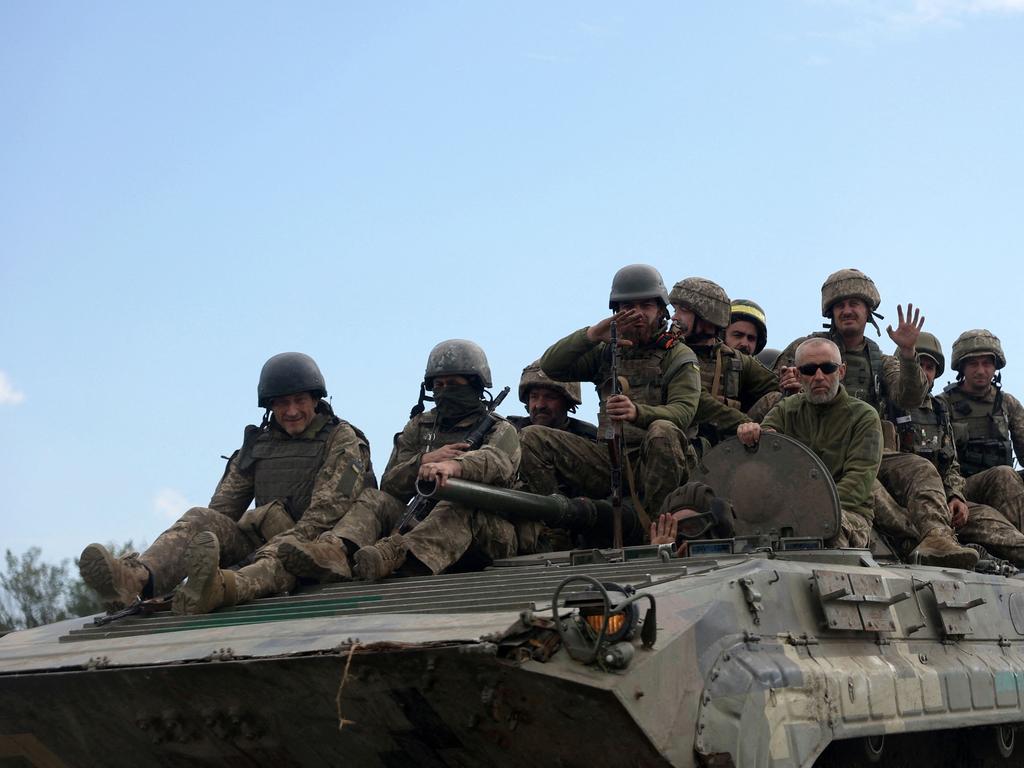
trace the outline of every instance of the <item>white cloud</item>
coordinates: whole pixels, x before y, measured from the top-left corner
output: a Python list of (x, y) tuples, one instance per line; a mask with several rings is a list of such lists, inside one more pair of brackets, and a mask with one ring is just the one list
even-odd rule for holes
[(162, 519), (172, 521), (176, 520), (189, 508), (194, 505), (189, 503), (183, 493), (173, 488), (161, 488), (156, 493), (153, 500), (153, 506), (155, 514)]
[(25, 398), (25, 393), (15, 389), (13, 384), (4, 371), (0, 371), (0, 405), (17, 405), (23, 402)]
[(1009, 14), (1024, 13), (1024, 0), (809, 0), (815, 4), (823, 3), (844, 8), (859, 14), (866, 23), (880, 26), (913, 27), (932, 24), (955, 25), (969, 18), (989, 14)]

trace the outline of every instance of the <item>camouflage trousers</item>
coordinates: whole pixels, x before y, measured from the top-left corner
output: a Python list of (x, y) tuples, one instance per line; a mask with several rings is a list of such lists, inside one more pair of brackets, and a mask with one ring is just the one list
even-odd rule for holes
[(1018, 473), (1008, 466), (998, 466), (990, 468), (966, 478), (964, 493), (967, 500), (992, 507), (999, 511), (1019, 530), (1024, 530), (1024, 483)]
[(782, 392), (769, 392), (756, 401), (747, 412), (747, 416), (753, 421), (758, 423), (762, 422), (765, 417), (768, 413), (783, 397)]
[(257, 549), (258, 544), (243, 532), (233, 519), (210, 508), (195, 507), (190, 509), (168, 529), (161, 534), (147, 550), (140, 555), (140, 560), (153, 575), (153, 594), (159, 595), (168, 593), (180, 583), (186, 576), (184, 554), (193, 537), (201, 531), (212, 531), (220, 542), (220, 565), (226, 567), (241, 562)]
[(840, 532), (829, 545), (840, 548), (866, 548), (870, 546), (872, 524), (870, 520), (859, 514), (843, 510), (841, 513)]
[(969, 514), (968, 522), (957, 531), (958, 537), (962, 542), (979, 544), (995, 556), (1009, 561), (1018, 568), (1024, 567), (1024, 535), (998, 510), (989, 506), (968, 501)]
[[(516, 526), (495, 514), (442, 501), (404, 537), (410, 553), (434, 574), (443, 572), (465, 556), (482, 566), (496, 559), (511, 557), (517, 555), (518, 543)], [(405, 510), (404, 505), (387, 493), (374, 489), (366, 489), (353, 503), (348, 512), (330, 531), (320, 536), (320, 541), (346, 541), (358, 548), (370, 546), (393, 532)]]
[(947, 504), (944, 486), (935, 466), (925, 458), (909, 453), (896, 453), (883, 456), (872, 494), (874, 506), (875, 526), (892, 535), (907, 536), (918, 542), (936, 527), (951, 531), (951, 515)]
[[(594, 442), (561, 430), (540, 426), (529, 426), (520, 433), (522, 453), (520, 474), (525, 490), (544, 495), (556, 493), (602, 499), (610, 495), (611, 462), (607, 445), (602, 442)], [(629, 456), (635, 476), (637, 491), (649, 516), (653, 518), (658, 514), (665, 499), (671, 492), (687, 481), (690, 468), (695, 465), (696, 457), (682, 430), (667, 420), (656, 420), (648, 427), (638, 450), (630, 451)], [(627, 472), (624, 461), (623, 476)], [(630, 493), (627, 487), (623, 495)]]

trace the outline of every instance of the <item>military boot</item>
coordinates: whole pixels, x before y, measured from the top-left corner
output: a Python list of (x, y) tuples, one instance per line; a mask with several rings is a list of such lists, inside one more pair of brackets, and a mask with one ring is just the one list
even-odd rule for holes
[(236, 601), (237, 592), (234, 572), (219, 569), (220, 556), (218, 539), (214, 533), (205, 531), (197, 534), (190, 543), (185, 553), (187, 581), (177, 589), (172, 602), (173, 613), (180, 615), (208, 613), (220, 607), (234, 605)]
[(352, 571), (344, 545), (340, 542), (320, 540), (313, 542), (301, 541), (294, 537), (289, 536), (279, 543), (278, 554), (286, 570), (294, 576), (328, 582), (352, 579)]
[(950, 530), (937, 527), (927, 533), (910, 555), (910, 560), (922, 564), (952, 568), (973, 569), (977, 563), (979, 558), (978, 552), (973, 549), (960, 545)]
[(405, 561), (408, 550), (408, 546), (401, 534), (396, 534), (382, 539), (372, 546), (360, 548), (354, 555), (355, 564), (353, 570), (356, 577), (370, 581), (376, 581), (388, 577), (402, 566)]
[(94, 542), (84, 549), (79, 559), (80, 574), (85, 584), (97, 592), (101, 601), (108, 611), (118, 610), (135, 601), (144, 591), (150, 579), (150, 572), (138, 559), (138, 554), (134, 553), (124, 558), (116, 558), (103, 546)]

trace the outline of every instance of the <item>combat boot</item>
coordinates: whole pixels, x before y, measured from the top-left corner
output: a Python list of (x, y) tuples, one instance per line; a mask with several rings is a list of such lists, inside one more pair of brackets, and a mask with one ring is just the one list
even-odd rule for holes
[(108, 611), (120, 610), (135, 601), (145, 590), (150, 578), (149, 570), (139, 561), (137, 552), (123, 558), (114, 557), (104, 546), (94, 542), (84, 549), (79, 559), (79, 569), (83, 582), (97, 593), (102, 603)]
[(959, 544), (952, 533), (947, 529), (936, 527), (929, 531), (910, 555), (911, 562), (918, 562), (927, 565), (973, 570), (978, 561), (979, 556), (977, 551)]
[(352, 579), (352, 570), (343, 544), (339, 541), (327, 541), (305, 542), (293, 537), (287, 537), (278, 545), (278, 554), (286, 570), (294, 576), (328, 582)]
[(408, 550), (408, 546), (401, 534), (396, 534), (382, 539), (372, 546), (360, 548), (354, 555), (355, 564), (353, 569), (355, 577), (369, 581), (377, 581), (389, 576), (402, 566), (405, 561)]
[(218, 539), (215, 534), (208, 531), (197, 533), (190, 543), (185, 553), (187, 579), (185, 583), (178, 587), (172, 602), (172, 611), (179, 615), (199, 614), (208, 613), (220, 607), (234, 605), (237, 600), (235, 572), (219, 569), (220, 552)]

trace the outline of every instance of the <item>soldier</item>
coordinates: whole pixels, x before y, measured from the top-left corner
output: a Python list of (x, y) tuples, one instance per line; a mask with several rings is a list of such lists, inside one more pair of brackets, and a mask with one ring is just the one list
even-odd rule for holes
[(518, 389), (519, 400), (526, 406), (528, 416), (510, 416), (505, 418), (518, 430), (533, 425), (547, 426), (556, 429), (561, 429), (582, 437), (593, 440), (597, 440), (597, 429), (595, 425), (570, 416), (582, 402), (580, 382), (564, 382), (552, 380), (541, 370), (539, 361), (535, 361), (523, 369)]
[[(899, 305), (897, 327), (888, 326), (887, 333), (898, 348), (897, 356), (883, 355), (877, 344), (865, 337), (866, 323), (871, 322), (878, 329), (874, 317), (881, 298), (873, 281), (857, 269), (844, 269), (829, 275), (822, 287), (822, 315), (830, 320), (829, 331), (811, 335), (815, 338), (828, 338), (837, 344), (847, 369), (843, 384), (850, 394), (874, 407), (882, 420), (883, 430), (891, 436), (895, 428), (887, 420), (889, 404), (906, 409), (919, 407), (926, 394), (926, 380), (917, 360), (915, 348), (923, 323), (919, 310), (908, 304), (906, 316)], [(910, 512), (914, 528), (922, 536), (915, 552), (923, 562), (954, 567), (972, 567), (978, 555), (956, 541), (941, 479), (932, 464), (921, 456), (885, 449), (877, 479), (895, 502)], [(776, 365), (784, 392), (792, 387), (796, 373), (790, 366), (799, 339), (784, 350)], [(891, 437), (886, 444), (895, 445), (895, 439)], [(876, 497), (884, 493), (876, 488)]]
[(1014, 453), (1019, 457), (1024, 447), (1024, 409), (1016, 398), (1001, 389), (999, 371), (1007, 363), (999, 339), (986, 329), (964, 331), (953, 344), (951, 365), (957, 372), (957, 381), (946, 388), (941, 397), (947, 405), (954, 432), (961, 471), (966, 478), (965, 492), (968, 498), (994, 507), (1002, 511), (1019, 530), (1023, 526), (1021, 516), (1016, 511), (1024, 486), (1018, 474), (1012, 470)]
[(839, 348), (829, 339), (810, 338), (795, 347), (795, 361), (802, 392), (783, 398), (761, 423), (751, 422), (738, 426), (737, 436), (744, 445), (753, 446), (758, 442), (762, 431), (777, 431), (797, 439), (813, 451), (828, 468), (836, 483), (841, 506), (841, 529), (833, 544), (838, 547), (865, 547), (869, 545), (872, 520), (871, 491), (882, 457), (882, 432), (877, 412), (869, 405), (849, 395), (841, 382), (846, 371)]
[[(467, 555), (479, 564), (533, 550), (539, 526), (528, 524), (516, 526), (495, 514), (441, 501), (408, 534), (394, 532), (408, 502), (416, 493), (417, 478), (443, 483), (450, 477), (505, 487), (511, 486), (519, 466), (520, 448), (515, 428), (499, 415), (488, 416), (483, 392), (492, 385), (490, 368), (483, 350), (471, 341), (456, 339), (438, 343), (429, 355), (420, 392), (420, 402), (413, 409), (410, 420), (398, 435), (379, 490), (363, 494), (337, 526), (314, 542), (289, 541), (281, 547), (287, 568), (298, 575), (322, 580), (356, 578), (380, 580), (400, 569), (405, 574), (439, 574)], [(464, 439), (482, 418), (492, 418), (493, 425), (479, 450), (470, 450)], [(423, 401), (427, 390), (432, 391), (435, 408), (424, 413)]]
[(712, 281), (702, 278), (687, 278), (675, 284), (668, 298), (675, 309), (673, 316), (674, 326), (698, 357), (701, 372), (702, 394), (690, 437), (699, 435), (713, 445), (734, 432), (737, 425), (751, 420), (743, 413), (765, 395), (779, 390), (777, 377), (747, 354), (736, 351), (720, 340), (731, 319), (731, 302), (723, 289)]
[[(140, 595), (145, 598), (170, 592), (186, 574), (186, 547), (202, 531), (217, 535), (219, 564), (227, 566), (240, 562), (268, 541), (294, 526), (306, 534), (329, 528), (347, 510), (351, 500), (367, 487), (376, 487), (367, 440), (361, 431), (335, 416), (326, 400), (325, 380), (313, 359), (302, 353), (283, 353), (270, 358), (262, 368), (258, 385), (258, 406), (267, 409), (261, 426), (247, 426), (242, 447), (233, 454), (208, 506), (191, 508), (143, 553), (115, 559), (101, 544), (87, 545), (79, 561), (82, 579), (97, 592), (108, 609), (122, 608)], [(254, 499), (256, 508), (247, 509)]]
[[(696, 412), (700, 390), (700, 375), (695, 354), (667, 329), (669, 298), (660, 274), (651, 265), (635, 264), (619, 269), (613, 280), (608, 306), (616, 313), (553, 344), (539, 361), (546, 376), (561, 380), (589, 380), (596, 384), (600, 401), (601, 425), (608, 419), (622, 426), (626, 474), (635, 505), (645, 530), (648, 524), (644, 508), (659, 510), (665, 496), (685, 481), (692, 456), (685, 434)], [(610, 492), (611, 463), (607, 446), (547, 426), (529, 426), (521, 432), (523, 451), (522, 475), (526, 490), (547, 495), (566, 488), (569, 494), (604, 499)], [(628, 384), (621, 394), (611, 396), (611, 321), (616, 320), (620, 345), (619, 378)]]
[(746, 299), (739, 299), (731, 301), (731, 311), (730, 322), (725, 330), (724, 340), (726, 344), (735, 350), (755, 357), (765, 348), (767, 341), (766, 317), (764, 311), (756, 302)]
[[(935, 378), (944, 372), (944, 356), (937, 338), (932, 334), (922, 331), (916, 345), (919, 362), (928, 382), (928, 393), (919, 408), (906, 410), (890, 407), (890, 415), (896, 426), (898, 445), (890, 447), (927, 458), (935, 467), (941, 478), (953, 524), (958, 529), (961, 540), (984, 546), (988, 550), (1018, 566), (1024, 565), (1024, 535), (1013, 526), (1007, 518), (1016, 519), (1024, 507), (1024, 488), (1018, 488), (1009, 515), (981, 503), (965, 494), (965, 484), (959, 470), (953, 432), (946, 405), (939, 399), (930, 394)], [(918, 537), (908, 512), (894, 502), (887, 492), (875, 496), (875, 522), (877, 527), (899, 539), (911, 538), (916, 541)]]

